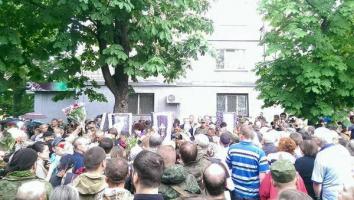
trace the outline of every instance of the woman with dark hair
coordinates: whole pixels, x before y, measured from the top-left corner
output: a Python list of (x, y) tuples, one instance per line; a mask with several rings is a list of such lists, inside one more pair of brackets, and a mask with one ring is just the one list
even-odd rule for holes
[(37, 160), (35, 164), (35, 173), (38, 178), (45, 179), (47, 176), (48, 171), (46, 167), (46, 163), (49, 159), (49, 147), (43, 142), (40, 141), (36, 142), (32, 145), (28, 147), (36, 151), (38, 156)]
[(311, 178), (314, 167), (315, 158), (319, 148), (314, 140), (304, 140), (300, 147), (302, 151), (304, 156), (300, 158), (297, 159), (295, 163), (295, 167), (298, 172), (304, 181), (306, 189), (307, 189), (308, 193), (311, 197), (315, 199), (315, 194), (314, 192)]
[(30, 148), (26, 148), (16, 151), (7, 167), (6, 174), (4, 178), (0, 180), (0, 199), (15, 199), (16, 194), (18, 189), (22, 184), (22, 183), (34, 180), (38, 180), (46, 185), (46, 191), (48, 196), (51, 192), (52, 188), (48, 182), (38, 178), (34, 172), (34, 166), (37, 160), (38, 156), (36, 151)]

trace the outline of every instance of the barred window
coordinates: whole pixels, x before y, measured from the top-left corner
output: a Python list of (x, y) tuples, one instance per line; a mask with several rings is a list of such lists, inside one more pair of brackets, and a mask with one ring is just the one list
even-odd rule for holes
[(152, 93), (134, 93), (136, 94), (131, 94), (129, 95), (128, 106), (128, 112), (132, 113), (133, 114), (149, 114), (152, 112), (154, 112), (154, 94)]
[(220, 112), (235, 112), (239, 115), (243, 116), (247, 116), (249, 115), (248, 104), (248, 94), (217, 94), (217, 111)]

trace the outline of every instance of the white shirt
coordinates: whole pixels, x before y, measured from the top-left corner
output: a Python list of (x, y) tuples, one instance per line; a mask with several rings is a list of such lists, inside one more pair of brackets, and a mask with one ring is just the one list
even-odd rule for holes
[(338, 198), (338, 193), (342, 190), (344, 185), (348, 184), (350, 185), (353, 181), (351, 174), (351, 157), (347, 149), (345, 149), (342, 145), (336, 144), (338, 145), (333, 145), (323, 149), (317, 154), (315, 161), (314, 168), (312, 176), (312, 181), (322, 184), (322, 200), (333, 200)]

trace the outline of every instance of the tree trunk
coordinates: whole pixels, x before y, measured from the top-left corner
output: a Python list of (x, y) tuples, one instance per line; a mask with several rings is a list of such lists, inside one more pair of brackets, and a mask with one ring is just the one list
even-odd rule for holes
[[(112, 76), (110, 72), (109, 67), (106, 63), (105, 65), (101, 67), (102, 72), (106, 85), (110, 90), (113, 94), (115, 99), (115, 103), (113, 108), (113, 112), (126, 113), (128, 112), (129, 82), (129, 77), (124, 71), (124, 66), (123, 64), (115, 66), (114, 67), (115, 70)], [(118, 23), (119, 19), (116, 19), (113, 33), (114, 37), (114, 43), (122, 45), (125, 53), (129, 55), (130, 50), (128, 38), (128, 28), (126, 24), (122, 24)], [(99, 50), (101, 55), (103, 55), (103, 50), (107, 48), (107, 42), (104, 37), (105, 33), (104, 26), (99, 22), (97, 22), (97, 38), (99, 45)]]
[(128, 82), (129, 78), (128, 75), (124, 74), (123, 71), (123, 67), (121, 66), (116, 68), (115, 73), (113, 76), (114, 79), (117, 86), (118, 91), (113, 93), (114, 95), (115, 101), (114, 108), (114, 112), (125, 113), (129, 112), (128, 111), (128, 104), (129, 90), (129, 86)]
[(23, 88), (14, 88), (13, 93), (13, 111), (12, 115), (16, 116), (17, 118), (20, 114), (24, 114), (22, 113), (21, 112), (21, 106), (23, 102), (22, 102), (25, 91), (25, 89)]

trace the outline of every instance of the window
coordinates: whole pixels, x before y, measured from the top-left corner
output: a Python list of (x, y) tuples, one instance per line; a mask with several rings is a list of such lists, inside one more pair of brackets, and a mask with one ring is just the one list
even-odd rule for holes
[(245, 49), (220, 49), (218, 50), (217, 51), (216, 64), (216, 68), (219, 69), (235, 69), (233, 70), (241, 69), (245, 69), (245, 63), (244, 65), (245, 57)]
[(217, 111), (220, 112), (236, 112), (238, 116), (239, 115), (243, 116), (247, 116), (249, 115), (248, 110), (248, 95), (246, 94), (217, 94)]
[(128, 106), (128, 112), (132, 113), (133, 114), (149, 114), (152, 112), (154, 112), (154, 94), (152, 93), (134, 93), (136, 94), (131, 94), (129, 95)]

